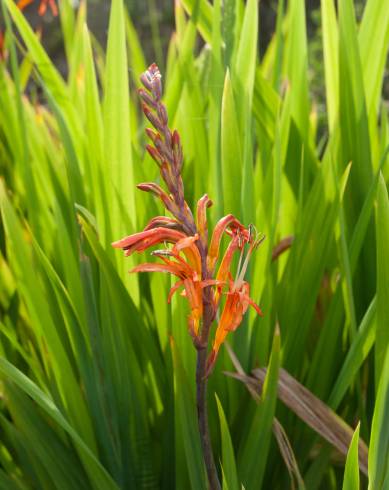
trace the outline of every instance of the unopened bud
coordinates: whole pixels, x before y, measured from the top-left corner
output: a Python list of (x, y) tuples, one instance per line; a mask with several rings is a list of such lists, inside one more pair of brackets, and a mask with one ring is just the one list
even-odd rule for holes
[(157, 133), (150, 128), (146, 128), (145, 131), (147, 135), (154, 144), (155, 142), (155, 141), (158, 135), (158, 133)]
[(142, 101), (154, 108), (158, 107), (157, 106), (157, 104), (155, 101), (146, 90), (142, 89), (138, 89), (138, 94)]
[(172, 140), (173, 150), (176, 147), (180, 146), (180, 138), (179, 134), (177, 130), (174, 130), (172, 136)]
[(182, 151), (179, 133), (175, 130), (174, 131), (172, 137), (172, 145), (173, 151), (174, 165), (178, 173), (181, 171), (183, 162)]
[(178, 210), (171, 196), (170, 196), (158, 185), (154, 183), (142, 183), (137, 185), (137, 188), (143, 191), (152, 193), (161, 199), (166, 209), (170, 211), (174, 215), (178, 214)]
[(168, 116), (166, 108), (161, 102), (157, 107), (157, 111), (159, 118), (164, 126), (166, 126), (168, 123)]
[(155, 139), (154, 142), (156, 148), (163, 158), (169, 162), (172, 163), (173, 159), (172, 151), (162, 139), (160, 135), (158, 134)]
[(149, 72), (145, 72), (140, 76), (140, 80), (146, 89), (150, 91), (152, 90), (152, 87), (151, 82), (147, 74)]
[(164, 160), (163, 159), (163, 158), (156, 148), (155, 148), (150, 145), (146, 145), (146, 149), (150, 155), (157, 164), (159, 166), (161, 166)]
[(157, 65), (154, 63), (149, 66), (148, 70), (141, 75), (140, 80), (147, 90), (151, 91), (154, 98), (157, 103), (160, 100), (162, 95), (162, 90), (161, 75)]
[(143, 111), (145, 115), (152, 125), (159, 131), (163, 131), (163, 126), (157, 116), (152, 112), (150, 108), (147, 104), (143, 103), (142, 106)]
[(175, 184), (172, 177), (169, 167), (165, 161), (160, 167), (160, 171), (162, 179), (163, 179), (166, 184), (169, 191), (174, 192), (175, 192)]
[(157, 102), (160, 100), (162, 95), (162, 90), (161, 75), (158, 66), (154, 63), (149, 67), (147, 72), (150, 80), (152, 93)]

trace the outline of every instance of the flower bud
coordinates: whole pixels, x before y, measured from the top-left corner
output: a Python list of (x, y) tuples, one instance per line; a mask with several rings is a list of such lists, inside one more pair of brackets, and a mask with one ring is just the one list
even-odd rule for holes
[(172, 141), (173, 155), (174, 165), (177, 173), (181, 173), (180, 172), (182, 168), (183, 159), (179, 133), (175, 130), (174, 131), (172, 137)]
[(150, 91), (152, 90), (152, 86), (146, 71), (140, 76), (140, 80), (146, 89)]
[(161, 75), (159, 71), (158, 66), (154, 63), (150, 65), (146, 72), (141, 75), (140, 79), (145, 88), (151, 92), (156, 102), (157, 102), (161, 99), (162, 93)]
[(157, 102), (161, 99), (162, 94), (162, 90), (161, 75), (158, 66), (154, 63), (148, 68), (147, 72), (146, 72), (149, 78), (151, 85), (151, 90), (154, 97)]
[(163, 131), (163, 126), (157, 116), (152, 112), (150, 108), (147, 104), (143, 103), (142, 106), (143, 111), (145, 115), (152, 125), (159, 131)]
[(158, 133), (157, 133), (150, 128), (146, 128), (145, 131), (147, 135), (154, 144), (156, 139), (159, 136)]
[(162, 139), (158, 133), (154, 141), (155, 146), (164, 159), (170, 163), (173, 161), (173, 156), (171, 150), (167, 145)]
[(157, 106), (156, 102), (155, 101), (147, 91), (143, 89), (138, 89), (138, 94), (140, 98), (141, 98), (143, 102), (152, 107), (155, 109)]
[(150, 145), (146, 145), (146, 149), (150, 155), (160, 168), (164, 161), (163, 158), (157, 150), (158, 149), (156, 149)]
[(158, 116), (163, 125), (166, 126), (168, 123), (168, 116), (166, 108), (161, 102), (159, 105), (158, 103), (157, 110)]

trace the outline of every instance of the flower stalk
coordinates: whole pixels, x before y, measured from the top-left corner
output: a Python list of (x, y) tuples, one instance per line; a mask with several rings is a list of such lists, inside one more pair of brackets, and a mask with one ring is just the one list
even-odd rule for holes
[[(146, 134), (151, 141), (145, 148), (159, 167), (161, 177), (168, 191), (153, 182), (138, 184), (138, 189), (155, 195), (173, 217), (159, 216), (152, 219), (142, 231), (126, 237), (112, 244), (115, 248), (122, 248), (127, 256), (136, 252), (140, 253), (156, 245), (164, 245), (163, 249), (153, 250), (152, 256), (157, 257), (161, 262), (149, 262), (138, 265), (130, 272), (164, 272), (174, 276), (178, 279), (169, 292), (168, 303), (177, 291), (181, 289), (181, 294), (189, 303), (188, 330), (197, 351), (196, 382), (198, 424), (204, 461), (211, 490), (217, 490), (221, 488), (213, 455), (208, 423), (207, 400), (207, 378), (212, 372), (221, 346), (230, 332), (238, 328), (250, 305), (262, 316), (261, 310), (250, 297), (250, 285), (244, 279), (251, 255), (265, 237), (256, 235), (253, 226), (246, 227), (230, 214), (220, 219), (213, 230), (210, 241), (208, 235), (207, 210), (213, 203), (206, 194), (198, 200), (195, 218), (185, 199), (184, 187), (181, 175), (183, 163), (183, 154), (179, 132), (169, 130), (167, 109), (161, 101), (162, 93), (161, 75), (157, 66), (153, 63), (141, 77), (143, 87), (138, 92), (142, 102), (142, 109), (153, 128), (146, 128)], [(221, 314), (209, 354), (210, 330), (220, 308)], [(222, 237), (228, 237), (230, 242), (222, 258), (220, 258)], [(240, 255), (238, 268), (233, 279), (232, 267), (234, 254)]]

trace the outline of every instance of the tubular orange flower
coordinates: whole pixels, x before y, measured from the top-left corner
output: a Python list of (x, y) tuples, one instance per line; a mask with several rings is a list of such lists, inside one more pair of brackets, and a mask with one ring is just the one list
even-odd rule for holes
[(197, 207), (197, 228), (202, 242), (205, 247), (208, 243), (208, 233), (206, 213), (206, 209), (212, 206), (212, 202), (206, 193), (198, 202)]
[[(170, 249), (153, 251), (153, 255), (161, 258), (164, 263), (144, 263), (134, 268), (131, 272), (165, 272), (176, 276), (181, 280), (172, 287), (168, 297), (169, 303), (173, 294), (182, 286), (189, 303), (191, 310), (188, 321), (190, 335), (196, 340), (199, 330), (202, 313), (202, 288), (203, 288), (201, 260), (199, 251), (195, 244), (199, 235), (189, 236), (180, 231), (162, 226), (152, 227), (153, 221), (170, 226), (176, 222), (170, 218), (158, 217), (151, 221), (144, 231), (124, 238), (111, 245), (116, 248), (122, 248), (127, 256), (135, 252), (142, 252), (155, 245), (163, 243), (170, 243), (175, 245)], [(182, 253), (185, 259), (180, 255)]]
[(130, 255), (135, 251), (142, 252), (154, 245), (165, 242), (174, 243), (185, 237), (184, 233), (173, 229), (162, 227), (157, 227), (138, 233), (131, 235), (111, 244), (115, 248), (122, 248), (125, 252), (126, 257)]
[[(252, 236), (252, 227), (245, 229), (243, 235), (240, 227), (236, 227), (236, 231), (228, 247), (220, 265), (217, 275), (218, 282), (222, 282), (229, 275), (229, 289), (226, 293), (227, 297), (221, 317), (217, 327), (212, 349), (207, 361), (207, 376), (212, 372), (220, 347), (225, 340), (229, 332), (236, 330), (241, 323), (244, 315), (250, 305), (254, 308), (259, 315), (263, 316), (262, 310), (259, 307), (250, 297), (250, 286), (244, 279), (252, 252), (256, 249), (265, 237), (260, 235), (257, 239)], [(241, 253), (235, 281), (231, 280), (231, 273), (229, 269), (234, 252), (241, 247)], [(247, 242), (250, 245), (245, 259), (242, 265), (244, 247)], [(215, 300), (217, 304), (220, 296), (220, 289), (215, 296)]]
[(255, 309), (260, 316), (263, 316), (262, 310), (259, 307), (249, 296), (250, 288), (248, 283), (244, 281), (241, 282), (239, 287), (230, 280), (230, 290), (226, 293), (227, 299), (219, 322), (217, 328), (211, 352), (207, 361), (207, 376), (212, 372), (220, 347), (225, 340), (229, 332), (235, 331), (240, 325), (247, 310), (250, 304)]
[(7, 51), (5, 45), (5, 36), (3, 31), (0, 31), (0, 62), (5, 61), (7, 58)]

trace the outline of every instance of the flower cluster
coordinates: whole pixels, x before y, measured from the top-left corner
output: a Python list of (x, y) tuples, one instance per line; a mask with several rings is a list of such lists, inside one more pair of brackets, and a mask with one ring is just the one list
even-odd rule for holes
[[(134, 268), (131, 272), (162, 272), (171, 274), (178, 279), (171, 289), (168, 298), (169, 303), (174, 293), (182, 289), (181, 295), (187, 298), (190, 308), (190, 313), (188, 317), (188, 330), (197, 349), (207, 348), (209, 326), (216, 317), (220, 306), (224, 303), (210, 354), (207, 361), (207, 375), (212, 371), (221, 345), (229, 332), (236, 330), (241, 323), (244, 315), (250, 305), (262, 316), (261, 310), (250, 297), (250, 286), (244, 279), (251, 254), (264, 238), (255, 235), (253, 226), (246, 228), (231, 214), (224, 217), (216, 224), (208, 244), (207, 208), (213, 204), (206, 194), (198, 201), (195, 219), (184, 197), (184, 188), (181, 176), (183, 156), (179, 133), (169, 129), (167, 111), (161, 100), (162, 89), (160, 72), (154, 63), (141, 77), (144, 88), (139, 90), (143, 111), (154, 129), (146, 129), (146, 133), (152, 142), (146, 148), (159, 167), (162, 178), (166, 185), (168, 193), (155, 183), (143, 183), (138, 185), (138, 189), (155, 194), (173, 217), (159, 216), (152, 219), (142, 232), (131, 235), (113, 243), (113, 247), (122, 248), (127, 256), (137, 252), (142, 252), (154, 246), (163, 244), (165, 248), (152, 251), (152, 255), (158, 258), (160, 262), (144, 263)], [(234, 279), (231, 270), (234, 254), (239, 254), (239, 263)], [(229, 245), (221, 258), (221, 244), (223, 236), (229, 236)]]
[[(38, 12), (39, 16), (44, 16), (46, 12), (48, 7), (49, 7), (53, 16), (58, 16), (58, 8), (55, 0), (41, 0), (39, 5)], [(0, 31), (0, 62), (6, 61), (8, 57), (8, 52), (6, 48), (5, 35), (4, 31)], [(29, 5), (35, 1), (33, 0), (18, 0), (17, 7), (22, 11)], [(40, 29), (38, 29), (38, 33), (40, 33)]]

